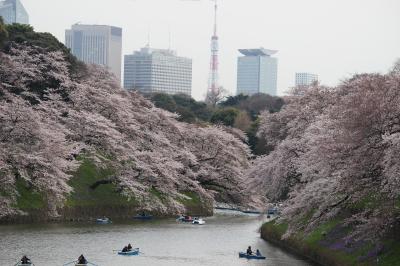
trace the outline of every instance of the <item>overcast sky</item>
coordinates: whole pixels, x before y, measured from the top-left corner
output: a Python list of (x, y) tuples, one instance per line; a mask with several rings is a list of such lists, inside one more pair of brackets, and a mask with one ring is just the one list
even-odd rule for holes
[[(236, 64), (239, 48), (256, 48), (261, 47), (278, 50), (278, 92), (281, 96), (289, 87), (294, 85), (294, 72), (312, 72), (318, 74), (323, 84), (334, 85), (354, 73), (371, 72), (386, 72), (400, 55), (400, 0), (219, 0), (220, 71), (220, 84), (233, 93), (236, 89)], [(172, 49), (177, 50), (178, 54), (193, 59), (193, 97), (200, 99), (205, 95), (207, 86), (213, 17), (213, 6), (210, 0), (193, 1), (171, 0), (21, 0), (30, 15), (30, 21), (36, 30), (53, 34), (64, 43), (64, 31), (77, 21), (83, 24), (105, 24), (123, 27), (123, 54), (127, 54), (146, 45), (149, 31), (151, 46), (155, 48), (168, 48), (170, 43)]]

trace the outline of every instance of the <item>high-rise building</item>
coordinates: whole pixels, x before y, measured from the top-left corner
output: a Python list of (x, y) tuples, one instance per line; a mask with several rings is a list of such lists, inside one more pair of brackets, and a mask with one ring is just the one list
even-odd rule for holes
[(66, 30), (65, 35), (65, 44), (77, 58), (86, 63), (102, 65), (108, 67), (112, 73), (114, 73), (118, 80), (121, 81), (122, 39), (122, 29), (118, 27), (103, 25), (90, 25), (74, 24), (71, 29)]
[(314, 83), (312, 82), (318, 81), (318, 77), (316, 74), (301, 72), (303, 73), (295, 73), (295, 86), (308, 86), (312, 84)]
[(21, 24), (29, 24), (29, 16), (27, 12), (22, 4), (19, 0), (0, 0), (0, 16), (3, 17), (5, 23), (8, 24), (18, 23)]
[(263, 93), (271, 95), (277, 95), (277, 58), (271, 56), (278, 51), (261, 48), (257, 49), (240, 49), (239, 51), (243, 56), (238, 57), (237, 76), (237, 94), (241, 94), (250, 95), (258, 93)]
[(137, 51), (130, 55), (125, 55), (124, 62), (124, 89), (135, 89), (145, 94), (149, 94), (157, 92), (169, 94), (184, 94), (191, 95), (192, 77), (192, 59), (177, 56), (176, 52), (174, 51), (162, 49), (153, 49), (148, 46)]

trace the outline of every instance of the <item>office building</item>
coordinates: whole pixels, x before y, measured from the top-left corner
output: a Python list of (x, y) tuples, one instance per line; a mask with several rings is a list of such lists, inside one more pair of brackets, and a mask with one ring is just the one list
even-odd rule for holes
[(312, 84), (317, 81), (318, 81), (318, 77), (316, 74), (301, 72), (303, 73), (295, 73), (295, 85), (296, 87), (301, 86), (308, 86)]
[(137, 90), (144, 94), (157, 93), (155, 92), (170, 94), (182, 94), (191, 95), (192, 79), (192, 59), (177, 56), (176, 51), (161, 49), (155, 49), (148, 47), (144, 47), (130, 55), (125, 55), (124, 62), (124, 88)]
[(263, 93), (275, 96), (277, 93), (277, 58), (271, 56), (278, 51), (261, 48), (257, 49), (240, 49), (239, 51), (243, 56), (238, 57), (237, 74), (237, 94), (252, 95), (258, 93)]
[(102, 65), (108, 67), (111, 72), (114, 73), (119, 82), (121, 79), (122, 41), (122, 29), (118, 27), (103, 25), (88, 25), (74, 24), (71, 29), (66, 30), (65, 35), (65, 43), (67, 47), (71, 49), (72, 53), (79, 59), (85, 63)]
[(27, 12), (22, 4), (19, 0), (0, 0), (0, 16), (3, 17), (4, 22), (7, 24), (19, 23), (20, 24), (29, 24), (29, 16)]

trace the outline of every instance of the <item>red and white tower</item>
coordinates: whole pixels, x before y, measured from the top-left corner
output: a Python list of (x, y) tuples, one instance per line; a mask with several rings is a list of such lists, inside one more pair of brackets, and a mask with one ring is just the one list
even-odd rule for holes
[(217, 0), (213, 0), (215, 1), (214, 9), (215, 7), (214, 27), (214, 31), (213, 35), (211, 39), (211, 51), (210, 70), (209, 79), (208, 90), (208, 94), (214, 95), (217, 93), (218, 87), (218, 64), (219, 66), (218, 57), (219, 47), (218, 43), (217, 28)]

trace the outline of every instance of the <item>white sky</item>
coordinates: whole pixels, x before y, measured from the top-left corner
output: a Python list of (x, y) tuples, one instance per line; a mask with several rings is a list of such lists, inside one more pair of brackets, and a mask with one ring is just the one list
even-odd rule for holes
[[(261, 47), (278, 50), (278, 92), (281, 96), (289, 87), (294, 85), (294, 72), (312, 72), (318, 74), (323, 84), (334, 85), (354, 73), (369, 72), (386, 72), (400, 55), (400, 0), (219, 0), (220, 71), (220, 84), (233, 93), (236, 91), (236, 62), (239, 48), (256, 48)], [(213, 17), (213, 6), (210, 0), (193, 1), (171, 0), (21, 0), (30, 15), (30, 21), (36, 30), (51, 33), (64, 43), (64, 31), (77, 21), (86, 24), (105, 24), (123, 27), (123, 54), (130, 53), (146, 45), (150, 31), (151, 46), (155, 48), (169, 48), (169, 31), (171, 36), (171, 48), (177, 50), (178, 54), (193, 59), (193, 88), (192, 96), (197, 99), (204, 97), (207, 87)]]

